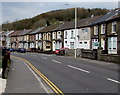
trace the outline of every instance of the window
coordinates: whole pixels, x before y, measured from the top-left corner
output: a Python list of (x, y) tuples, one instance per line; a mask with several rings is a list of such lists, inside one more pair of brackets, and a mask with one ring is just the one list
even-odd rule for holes
[(61, 32), (58, 32), (58, 39), (62, 38), (60, 36)]
[(112, 25), (112, 33), (116, 33), (116, 22), (113, 22)]
[(84, 44), (87, 44), (87, 42), (84, 42)]
[(108, 40), (108, 50), (117, 50), (117, 37), (109, 37)]
[(94, 35), (98, 35), (98, 26), (94, 26)]
[(70, 42), (70, 48), (73, 49), (74, 49), (74, 42)]
[(52, 36), (54, 36), (51, 38), (55, 39), (56, 36), (55, 35), (56, 33), (54, 31)]
[(74, 36), (74, 32), (72, 31), (71, 31), (71, 36), (72, 40)]
[(84, 29), (82, 29), (83, 34), (84, 33)]
[(65, 31), (65, 39), (67, 39), (67, 31)]
[(84, 33), (87, 33), (88, 31), (88, 29), (86, 28), (84, 29), (82, 29), (83, 34)]
[(101, 27), (101, 34), (105, 34), (105, 24), (102, 24)]
[(39, 40), (41, 40), (41, 36), (42, 37), (40, 33), (39, 35)]
[(82, 42), (79, 43), (82, 44)]
[(36, 40), (38, 40), (38, 34), (36, 34)]
[(86, 34), (88, 31), (88, 29), (85, 29)]
[(56, 37), (56, 33), (54, 31), (54, 40)]

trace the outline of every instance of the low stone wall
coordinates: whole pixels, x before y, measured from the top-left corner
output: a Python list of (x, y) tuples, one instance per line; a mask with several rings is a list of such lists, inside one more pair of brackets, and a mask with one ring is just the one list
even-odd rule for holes
[(115, 55), (105, 54), (101, 54), (100, 59), (102, 61), (110, 62), (119, 63), (120, 65), (120, 55)]
[(74, 56), (75, 52), (75, 50), (73, 49), (68, 49), (70, 50), (65, 50), (65, 55), (70, 56)]
[[(102, 50), (101, 49), (95, 50), (97, 49), (93, 50), (89, 50), (81, 49), (77, 49), (77, 57), (85, 58), (92, 59), (96, 60), (109, 62), (120, 63), (120, 55), (114, 55), (106, 54), (102, 54)], [(70, 49), (65, 51), (67, 56), (74, 56), (75, 52), (75, 50), (74, 49)]]
[(81, 51), (82, 55), (81, 53), (82, 58), (85, 58), (97, 60), (97, 50), (84, 50), (84, 49)]
[[(76, 50), (77, 54), (76, 53), (77, 57), (89, 58), (90, 59), (97, 59), (97, 50), (88, 50), (82, 49), (78, 49)], [(66, 55), (69, 56), (74, 56), (75, 52), (75, 50), (73, 49), (68, 49), (70, 50), (66, 50)]]

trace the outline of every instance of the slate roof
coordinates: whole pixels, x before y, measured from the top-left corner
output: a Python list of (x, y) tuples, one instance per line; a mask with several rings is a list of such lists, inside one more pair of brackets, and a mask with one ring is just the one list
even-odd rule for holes
[(96, 22), (91, 23), (91, 25), (96, 25), (94, 24), (102, 23), (108, 21), (117, 14), (120, 13), (120, 8), (113, 10), (104, 15), (95, 21)]
[(46, 27), (39, 27), (39, 28), (32, 30), (28, 33), (26, 34), (31, 34), (29, 35), (34, 34), (35, 34), (39, 32), (40, 31)]
[(109, 20), (120, 19), (120, 12), (118, 13), (109, 19)]
[(49, 26), (47, 26), (43, 29), (38, 32), (40, 33), (43, 32), (41, 33), (46, 32), (52, 32), (55, 28), (59, 26), (61, 24), (53, 24)]
[[(96, 17), (91, 17), (83, 19), (77, 21), (77, 28), (81, 28), (84, 27), (89, 26), (92, 22), (101, 17), (102, 16), (94, 16)], [(69, 29), (74, 29), (75, 27), (75, 21), (70, 21), (72, 22), (67, 22), (59, 26), (55, 29), (53, 30), (56, 31)]]
[(12, 36), (16, 36), (20, 33), (24, 31), (16, 31), (14, 32), (13, 32), (9, 35)]
[(24, 35), (32, 30), (30, 29), (28, 30), (23, 30), (19, 33), (16, 35), (20, 36)]

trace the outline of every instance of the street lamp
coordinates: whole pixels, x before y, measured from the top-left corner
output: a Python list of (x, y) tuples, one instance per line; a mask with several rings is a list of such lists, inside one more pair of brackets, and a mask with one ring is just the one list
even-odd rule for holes
[[(75, 59), (76, 57), (76, 38), (77, 26), (77, 7), (75, 5)], [(69, 6), (69, 4), (64, 4), (67, 5)]]

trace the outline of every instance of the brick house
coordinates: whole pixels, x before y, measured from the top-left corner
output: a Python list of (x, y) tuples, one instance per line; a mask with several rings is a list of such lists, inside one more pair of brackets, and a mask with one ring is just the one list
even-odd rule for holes
[(29, 35), (29, 48), (33, 50), (35, 50), (36, 49), (35, 44), (35, 40), (36, 42), (35, 37), (36, 36), (33, 32), (32, 34), (33, 31), (30, 32), (26, 34)]
[(15, 48), (15, 49), (19, 48), (19, 42), (20, 38), (19, 38), (18, 34), (22, 32), (23, 31), (14, 31), (14, 32), (10, 34), (10, 44), (11, 48)]
[(18, 34), (19, 44), (19, 48), (23, 48), (27, 49), (28, 47), (28, 45), (26, 41), (26, 36), (24, 35), (31, 31), (31, 29), (28, 30), (26, 30), (20, 31), (22, 32)]

